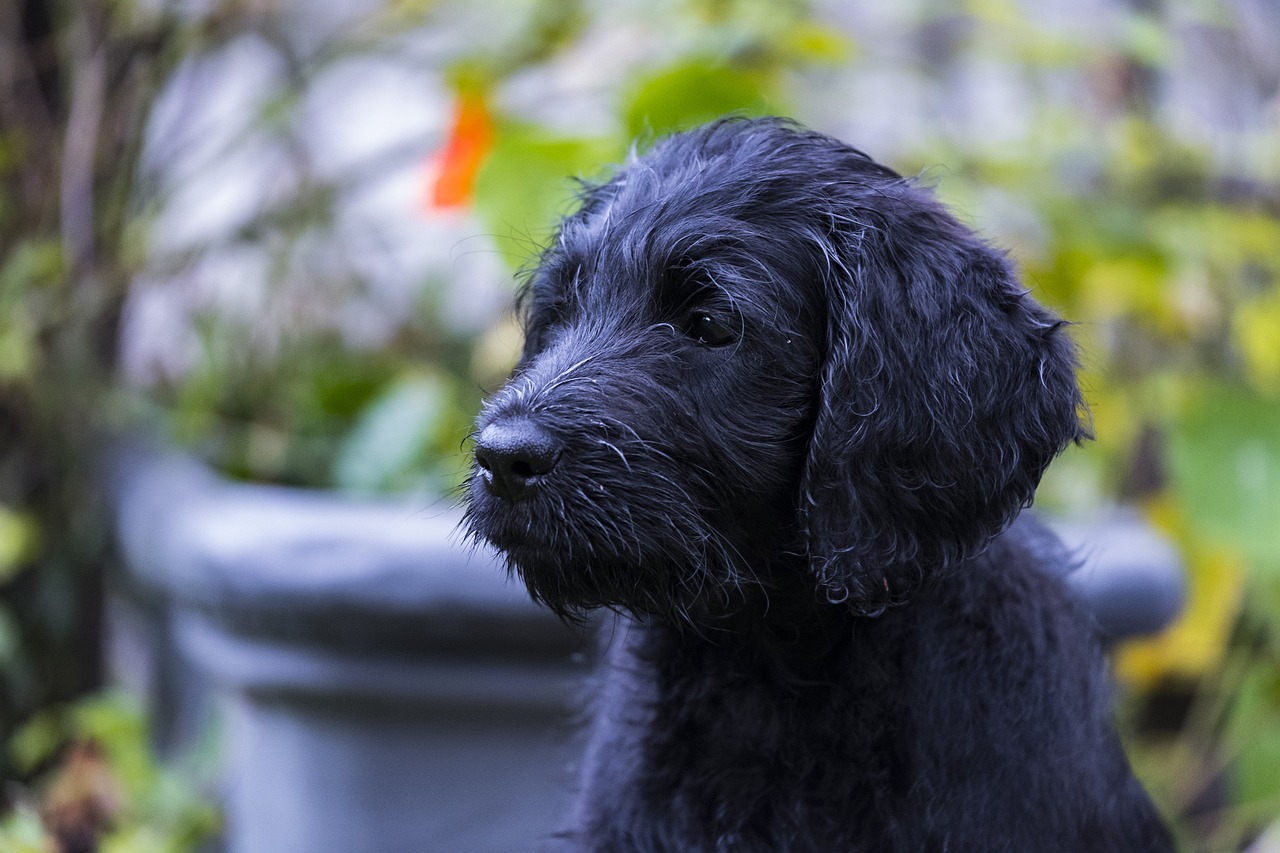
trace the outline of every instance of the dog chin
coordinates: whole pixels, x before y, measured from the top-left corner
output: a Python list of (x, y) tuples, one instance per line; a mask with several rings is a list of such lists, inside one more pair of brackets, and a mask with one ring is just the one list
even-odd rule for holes
[(466, 513), (468, 527), (475, 540), (488, 543), (501, 554), (511, 575), (524, 582), (532, 598), (565, 618), (576, 619), (591, 610), (602, 608), (624, 610), (640, 616), (667, 616), (686, 622), (693, 613), (721, 613), (731, 595), (712, 596), (708, 601), (695, 600), (723, 586), (711, 579), (719, 576), (738, 578), (731, 586), (743, 585), (737, 570), (722, 563), (727, 555), (687, 550), (688, 542), (698, 540), (691, 529), (669, 527), (665, 537), (634, 541), (604, 534), (587, 538), (577, 534), (604, 526), (592, 523), (589, 510), (576, 514), (574, 527), (562, 518), (558, 502), (533, 496), (514, 504), (494, 496), (478, 476), (470, 482)]
[(532, 599), (544, 605), (561, 616), (577, 617), (597, 608), (625, 606), (622, 602), (611, 601), (601, 591), (587, 587), (580, 577), (575, 577), (566, 572), (564, 566), (554, 562), (528, 561), (517, 563), (512, 560), (512, 570), (525, 584)]
[(473, 476), (469, 484), (466, 500), (466, 514), (468, 528), (473, 536), (491, 544), (500, 551), (507, 553), (514, 549), (540, 546), (550, 548), (551, 531), (545, 529), (547, 516), (546, 512), (528, 503), (512, 505), (502, 501), (490, 493), (487, 487), (477, 476)]
[(591, 611), (604, 608), (629, 612), (639, 616), (654, 616), (678, 609), (683, 612), (699, 608), (678, 604), (665, 583), (651, 572), (646, 572), (642, 567), (615, 555), (601, 555), (590, 561), (570, 559), (561, 547), (549, 548), (526, 539), (521, 540), (489, 539), (501, 551), (510, 574), (524, 583), (532, 599), (564, 618), (576, 621)]

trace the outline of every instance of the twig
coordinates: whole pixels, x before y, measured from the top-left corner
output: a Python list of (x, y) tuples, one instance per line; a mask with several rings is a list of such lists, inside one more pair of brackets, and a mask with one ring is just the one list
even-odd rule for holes
[(97, 39), (88, 12), (82, 12), (76, 19), (69, 38), (72, 70), (71, 100), (63, 146), (60, 187), (61, 231), (63, 249), (74, 280), (82, 281), (92, 277), (97, 266), (94, 225), (94, 185), (97, 145), (104, 104), (105, 64), (105, 46)]

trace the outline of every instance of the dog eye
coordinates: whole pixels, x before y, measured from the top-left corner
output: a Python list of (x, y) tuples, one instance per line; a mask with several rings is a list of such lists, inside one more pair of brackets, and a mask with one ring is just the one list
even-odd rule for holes
[(713, 347), (726, 345), (734, 340), (734, 334), (716, 319), (706, 313), (694, 313), (690, 317), (687, 329), (688, 334), (700, 344)]

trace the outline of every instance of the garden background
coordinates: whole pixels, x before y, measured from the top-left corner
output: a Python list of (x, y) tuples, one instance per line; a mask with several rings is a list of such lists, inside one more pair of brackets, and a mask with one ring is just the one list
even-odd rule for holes
[(425, 506), (450, 501), (467, 468), (466, 435), (481, 398), (511, 367), (520, 338), (508, 309), (515, 282), (574, 195), (572, 176), (589, 180), (655, 136), (725, 114), (789, 114), (924, 182), (1015, 257), (1036, 297), (1075, 321), (1097, 440), (1054, 463), (1037, 505), (1071, 517), (1117, 503), (1133, 505), (1178, 545), (1190, 577), (1185, 615), (1162, 635), (1114, 651), (1124, 735), (1134, 763), (1188, 850), (1280, 850), (1280, 7), (1266, 0), (987, 0), (857, 3), (834, 0), (387, 0), (1, 0), (0, 5), (0, 748), (0, 850), (56, 850), (42, 825), (80, 819), (105, 850), (189, 850), (218, 833), (218, 811), (198, 772), (155, 761), (137, 698), (110, 688), (101, 662), (102, 603), (118, 562), (101, 477), (104, 454), (120, 436), (141, 434), (192, 450), (230, 477), (359, 493), (410, 493)]

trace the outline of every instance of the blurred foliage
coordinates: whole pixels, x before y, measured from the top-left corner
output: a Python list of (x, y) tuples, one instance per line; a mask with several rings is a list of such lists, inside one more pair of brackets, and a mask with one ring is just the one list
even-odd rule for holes
[[(1098, 27), (1049, 26), (1027, 3), (982, 0), (896, 13), (892, 47), (872, 42), (853, 26), (826, 22), (801, 0), (656, 0), (602, 4), (575, 0), (392, 2), (304, 47), (266, 4), (78, 3), (26, 0), (0, 14), (0, 231), (0, 736), (36, 715), (18, 742), (35, 741), (47, 711), (96, 682), (99, 577), (110, 557), (92, 472), (107, 429), (144, 422), (242, 479), (427, 496), (449, 492), (465, 471), (464, 440), (481, 395), (507, 371), (520, 340), (508, 317), (481, 334), (455, 330), (442, 306), (448, 271), (412, 283), (421, 293), (374, 342), (358, 342), (332, 319), (370, 295), (372, 284), (341, 243), (341, 208), (384, 167), (374, 158), (329, 175), (309, 162), (304, 114), (324, 74), (350, 59), (407, 50), (404, 34), (426, 28), (471, 35), (422, 60), (451, 89), (454, 109), (420, 195), (424, 217), (471, 219), (511, 272), (527, 263), (572, 202), (576, 179), (591, 180), (657, 136), (725, 114), (790, 113), (859, 144), (860, 110), (878, 106), (823, 88), (837, 75), (901, 74), (938, 113), (882, 158), (925, 182), (1016, 257), (1038, 296), (1075, 321), (1098, 441), (1057, 461), (1041, 489), (1042, 506), (1076, 514), (1121, 501), (1137, 504), (1177, 544), (1189, 567), (1186, 615), (1162, 636), (1117, 650), (1130, 754), (1189, 850), (1240, 850), (1280, 814), (1280, 250), (1280, 145), (1276, 127), (1214, 131), (1250, 157), (1223, 158), (1211, 139), (1182, 134), (1160, 105), (1190, 29), (1229, 41), (1250, 26), (1231, 5), (1172, 0), (1110, 5)], [(294, 180), (230, 232), (160, 254), (151, 231), (180, 191), (142, 167), (145, 129), (167, 81), (250, 37), (284, 69), (249, 111), (231, 149), (260, 134), (287, 153)], [(195, 298), (186, 360), (139, 387), (122, 387), (115, 339), (121, 306), (138, 296), (140, 272), (176, 280), (222, 251), (260, 252), (267, 282), (250, 310)], [(1014, 129), (995, 132), (963, 108), (992, 75), (1016, 83)], [(147, 785), (117, 782), (126, 810), (149, 811), (160, 838), (184, 833)], [(0, 831), (0, 841), (43, 849), (34, 806), (18, 806)], [(0, 775), (30, 777), (40, 762), (5, 759)], [(94, 736), (117, 781), (131, 772)], [(576, 96), (595, 105), (575, 113), (557, 109)], [(907, 95), (887, 86), (873, 97), (888, 103)]]
[[(214, 462), (223, 473), (240, 479), (296, 485), (333, 486), (355, 494), (411, 493), (434, 496), (458, 481), (463, 470), (460, 450), (481, 396), (480, 388), (468, 380), (458, 357), (469, 352), (470, 343), (440, 328), (434, 332), (406, 333), (396, 342), (373, 352), (353, 349), (329, 334), (299, 335), (274, 354), (264, 355), (243, 342), (207, 358), (180, 382), (154, 389), (145, 407), (175, 440)], [(237, 341), (235, 330), (223, 327), (208, 332), (219, 345)]]
[[(104, 517), (93, 474), (101, 433), (114, 407), (111, 396), (116, 324), (131, 270), (121, 250), (142, 133), (136, 117), (144, 115), (161, 77), (181, 51), (172, 21), (162, 17), (116, 16), (116, 5), (23, 2), (0, 5), (0, 743), (34, 710), (69, 699), (97, 683), (101, 572), (109, 558)], [(0, 754), (0, 779), (19, 772)]]
[(149, 750), (145, 718), (136, 698), (111, 691), (70, 705), (48, 708), (26, 723), (13, 737), (9, 749), (16, 766), (38, 778), (32, 789), (23, 789), (16, 808), (0, 822), (0, 850), (16, 853), (56, 853), (68, 850), (98, 849), (104, 853), (182, 853), (195, 850), (218, 832), (221, 816), (191, 781), (202, 774), (184, 766), (159, 766)]

